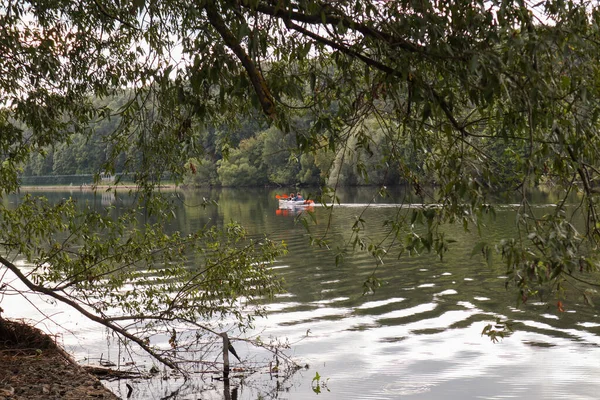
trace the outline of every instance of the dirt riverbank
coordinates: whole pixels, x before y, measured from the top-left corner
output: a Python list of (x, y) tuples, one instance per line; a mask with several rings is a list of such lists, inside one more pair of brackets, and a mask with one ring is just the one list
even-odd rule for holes
[(21, 322), (0, 319), (0, 400), (51, 400), (58, 399), (75, 400), (90, 399), (119, 400), (117, 396), (104, 387), (100, 381), (75, 362), (65, 351), (55, 344), (52, 338), (35, 328)]

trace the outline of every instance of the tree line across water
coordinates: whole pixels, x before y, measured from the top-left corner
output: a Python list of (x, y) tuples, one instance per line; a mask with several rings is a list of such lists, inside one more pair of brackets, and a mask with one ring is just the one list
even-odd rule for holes
[[(345, 146), (334, 151), (326, 142), (310, 151), (299, 151), (299, 142), (304, 139), (303, 132), (309, 135), (303, 127), (314, 126), (314, 116), (304, 115), (295, 118), (295, 134), (286, 133), (274, 126), (267, 126), (257, 118), (241, 118), (236, 124), (219, 127), (195, 126), (193, 135), (197, 146), (201, 147), (200, 156), (190, 158), (185, 163), (181, 184), (188, 187), (224, 186), (228, 187), (277, 185), (330, 186), (392, 185), (423, 182), (431, 183), (436, 181), (436, 170), (426, 168), (438, 155), (434, 148), (416, 146), (412, 138), (402, 133), (402, 127), (398, 122), (367, 118), (348, 136)], [(103, 119), (92, 124), (89, 132), (72, 134), (65, 142), (54, 143), (31, 155), (21, 168), (22, 183), (29, 184), (46, 179), (53, 181), (52, 177), (90, 175), (81, 182), (90, 180), (93, 175), (110, 167), (110, 173), (122, 176), (124, 180), (130, 180), (137, 169), (143, 168), (142, 154), (136, 155), (135, 146), (115, 155), (115, 147), (111, 137), (121, 123), (118, 111), (127, 101), (127, 92), (105, 102), (105, 107), (115, 113), (116, 117)], [(523, 151), (519, 151), (520, 146), (480, 139), (479, 143), (489, 156), (502, 161), (495, 173), (496, 182), (508, 188), (515, 176), (507, 172), (516, 164)], [(478, 171), (473, 167), (473, 176), (477, 177)]]

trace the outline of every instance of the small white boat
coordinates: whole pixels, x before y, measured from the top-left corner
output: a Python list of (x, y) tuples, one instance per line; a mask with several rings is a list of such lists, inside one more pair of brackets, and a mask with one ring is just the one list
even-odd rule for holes
[(284, 208), (301, 207), (314, 206), (314, 201), (312, 200), (297, 200), (279, 199), (279, 206), (280, 208)]

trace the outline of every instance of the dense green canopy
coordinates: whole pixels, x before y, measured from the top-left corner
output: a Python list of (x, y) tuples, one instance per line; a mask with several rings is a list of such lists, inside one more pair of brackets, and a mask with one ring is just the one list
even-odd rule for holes
[[(18, 190), (18, 170), (30, 157), (79, 137), (93, 137), (91, 126), (118, 117), (118, 124), (102, 136), (109, 150), (101, 171), (114, 172), (116, 163), (132, 173), (144, 194), (137, 205), (160, 215), (161, 202), (151, 203), (154, 187), (165, 173), (180, 180), (189, 169), (189, 160), (204, 158), (203, 134), (209, 127), (225, 132), (214, 145), (233, 159), (247, 157), (252, 144), (232, 149), (227, 132), (233, 132), (239, 119), (256, 119), (265, 130), (269, 125), (291, 138), (295, 155), (331, 162), (324, 202), (334, 196), (343, 158), (353, 158), (356, 172), (367, 181), (369, 174), (389, 174), (400, 182), (410, 182), (416, 194), (439, 206), (407, 211), (388, 224), (402, 251), (434, 250), (442, 255), (450, 245), (438, 228), (445, 223), (459, 222), (467, 228), (478, 227), (481, 214), (492, 211), (492, 196), (505, 188), (520, 193), (519, 236), (496, 244), (524, 301), (542, 284), (559, 291), (565, 280), (595, 280), (600, 223), (598, 212), (600, 62), (600, 10), (595, 1), (528, 0), (457, 1), (401, 0), (316, 1), (312, 0), (162, 1), (147, 0), (83, 1), (42, 0), (30, 2), (0, 2), (0, 157), (0, 191), (10, 194)], [(232, 294), (250, 296), (241, 284), (234, 289), (196, 287), (197, 280), (206, 276), (182, 268), (184, 255), (174, 251), (185, 243), (202, 252), (221, 244), (214, 257), (228, 257), (224, 240), (211, 230), (186, 238), (163, 236), (158, 226), (137, 226), (135, 216), (110, 224), (107, 216), (75, 212), (69, 203), (53, 206), (31, 198), (15, 211), (0, 209), (0, 239), (5, 249), (0, 262), (17, 274), (21, 271), (9, 258), (19, 253), (34, 265), (34, 274), (19, 276), (34, 289), (66, 300), (91, 305), (94, 315), (125, 335), (126, 331), (89, 298), (105, 295), (96, 278), (109, 276), (114, 289), (137, 277), (131, 265), (178, 262), (168, 275), (184, 282), (166, 291), (180, 293), (166, 310), (129, 292), (106, 299), (133, 306), (124, 310), (134, 319), (171, 317), (194, 322), (189, 304), (205, 304), (207, 310), (229, 311), (204, 296), (211, 289), (221, 299)], [(239, 283), (253, 275), (269, 292), (275, 281), (254, 268), (254, 259), (269, 261), (280, 251), (265, 239), (239, 262)], [(539, 184), (551, 185), (561, 196), (552, 214), (540, 215), (528, 205), (528, 190)], [(370, 244), (361, 235), (362, 220), (357, 221), (354, 245), (371, 251), (378, 261), (388, 250), (384, 244)], [(564, 201), (575, 195), (587, 223), (577, 231)], [(474, 243), (474, 252), (489, 258), (494, 244)], [(365, 167), (363, 157), (378, 156), (376, 171)], [(115, 238), (103, 244), (97, 241), (97, 229)], [(229, 227), (224, 235), (237, 241), (238, 228)], [(164, 250), (164, 258), (155, 259), (157, 246)], [(127, 99), (117, 105), (110, 101), (117, 96)], [(147, 347), (141, 336), (135, 341)]]

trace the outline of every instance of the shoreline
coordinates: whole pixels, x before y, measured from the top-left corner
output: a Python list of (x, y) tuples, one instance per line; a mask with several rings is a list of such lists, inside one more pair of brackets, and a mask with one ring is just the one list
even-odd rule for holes
[[(18, 190), (19, 192), (50, 191), (71, 191), (93, 192), (102, 191), (104, 192), (114, 190), (136, 190), (140, 187), (136, 185), (129, 185), (125, 184), (123, 185), (51, 185), (46, 186), (42, 185), (34, 185), (20, 186)], [(156, 187), (157, 189), (164, 190), (177, 190), (180, 186), (173, 184), (164, 184)]]

